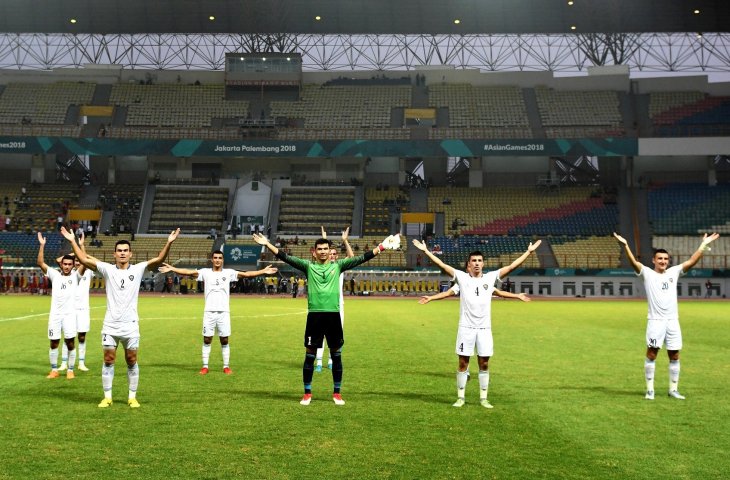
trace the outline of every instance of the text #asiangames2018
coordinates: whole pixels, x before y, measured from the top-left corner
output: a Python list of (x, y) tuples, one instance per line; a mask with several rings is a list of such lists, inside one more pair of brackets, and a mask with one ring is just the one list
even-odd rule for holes
[(545, 151), (545, 144), (526, 144), (522, 145), (502, 144), (485, 144), (483, 149), (486, 151)]

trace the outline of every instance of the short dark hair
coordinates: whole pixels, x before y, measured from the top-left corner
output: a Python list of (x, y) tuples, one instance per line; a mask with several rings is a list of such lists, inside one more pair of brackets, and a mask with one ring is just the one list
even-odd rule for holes
[(325, 238), (320, 238), (316, 240), (314, 246), (315, 250), (317, 247), (318, 246), (324, 244), (328, 245), (328, 247), (332, 248), (332, 244), (330, 240)]
[(669, 255), (669, 252), (666, 250), (662, 248), (660, 248), (654, 250), (653, 256), (655, 256), (659, 253), (661, 253)]
[(212, 252), (211, 253), (211, 259), (214, 255), (219, 254), (222, 256), (224, 255), (222, 251), (220, 250), (216, 250)]
[(129, 241), (125, 239), (121, 239), (121, 240), (116, 241), (114, 250), (116, 251), (116, 250), (119, 245), (123, 245), (126, 244), (129, 248), (130, 252), (132, 250), (130, 241)]
[(482, 252), (477, 250), (475, 251), (470, 252), (465, 261), (465, 269), (468, 268), (468, 265), (471, 258), (475, 256), (482, 256), (480, 257), (484, 258), (484, 256)]
[(67, 254), (61, 258), (61, 262), (63, 262), (65, 260), (70, 260), (73, 262), (75, 261), (75, 257), (73, 255)]

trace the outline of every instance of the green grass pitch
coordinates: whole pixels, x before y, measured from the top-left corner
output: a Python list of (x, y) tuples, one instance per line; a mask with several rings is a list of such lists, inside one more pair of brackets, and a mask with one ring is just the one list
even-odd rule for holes
[(466, 407), (454, 409), (456, 357), (454, 347), (458, 313), (458, 299), (419, 305), (416, 298), (346, 298), (343, 399), (348, 403), (340, 408), (332, 403), (330, 371), (315, 374), (312, 405), (300, 407), (305, 299), (233, 296), (232, 377), (221, 374), (220, 347), (214, 339), (209, 376), (199, 376), (203, 298), (199, 296), (145, 296), (140, 299), (141, 328), (139, 410), (126, 407), (126, 367), (117, 363), (113, 407), (103, 410), (95, 406), (102, 397), (99, 334), (105, 298), (92, 297), (92, 329), (88, 342), (88, 373), (78, 372), (76, 380), (49, 380), (46, 329), (50, 297), (0, 296), (0, 479), (57, 478), (207, 478), (296, 479), (302, 478), (397, 479), (520, 479), (651, 478), (696, 479), (726, 478), (730, 469), (730, 338), (727, 302), (694, 300), (679, 301), (684, 338), (680, 391), (688, 397), (684, 402), (666, 398), (667, 360), (663, 351), (657, 363), (656, 401), (643, 400), (643, 362), (646, 301), (535, 300), (530, 303), (493, 300), (495, 355), (491, 362), (490, 400), (496, 408), (490, 411), (479, 406), (477, 378), (468, 383)]

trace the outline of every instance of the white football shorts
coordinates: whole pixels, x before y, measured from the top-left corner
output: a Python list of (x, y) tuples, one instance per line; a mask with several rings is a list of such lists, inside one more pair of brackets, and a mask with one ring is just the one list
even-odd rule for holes
[(682, 349), (682, 335), (678, 318), (668, 320), (666, 319), (649, 319), (647, 323), (646, 336), (646, 342), (648, 347), (657, 348), (661, 349), (664, 344), (667, 350), (678, 351)]
[(76, 329), (76, 320), (74, 312), (69, 314), (49, 316), (48, 327), (48, 340), (60, 340), (62, 332), (65, 339), (70, 339), (75, 337), (77, 332)]
[(121, 344), (125, 350), (138, 350), (140, 338), (139, 336), (131, 337), (119, 336), (108, 334), (102, 333), (102, 349), (116, 349), (118, 344)]
[(204, 337), (213, 337), (217, 330), (219, 337), (229, 337), (231, 333), (231, 329), (230, 312), (226, 312), (220, 311), (216, 312), (210, 311), (205, 311), (203, 321), (203, 331), (202, 333)]
[(77, 332), (90, 332), (90, 311), (87, 309), (83, 310), (76, 310), (76, 328)]
[(491, 329), (485, 328), (472, 328), (460, 326), (458, 329), (456, 343), (456, 355), (471, 357), (475, 352), (475, 346), (477, 355), (481, 357), (489, 357), (493, 356), (493, 339)]

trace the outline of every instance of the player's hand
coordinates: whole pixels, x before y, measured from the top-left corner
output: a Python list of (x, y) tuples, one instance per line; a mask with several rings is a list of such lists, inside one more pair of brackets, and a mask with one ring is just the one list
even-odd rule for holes
[(517, 295), (517, 298), (524, 302), (530, 302), (531, 300), (531, 298), (526, 295), (527, 294), (521, 293)]
[(64, 238), (66, 238), (68, 241), (73, 242), (75, 237), (74, 236), (73, 232), (68, 231), (64, 226), (61, 226), (60, 232)]
[(159, 267), (158, 266), (158, 271), (162, 273), (167, 273), (171, 271), (172, 271), (172, 266), (168, 264), (164, 263)]
[(343, 242), (346, 242), (348, 240), (349, 234), (349, 227), (350, 229), (349, 225), (342, 233), (342, 238)]
[(46, 238), (42, 236), (41, 232), (39, 232), (38, 231), (37, 236), (39, 243), (41, 246), (45, 246), (46, 242)]
[(80, 237), (79, 235), (78, 242), (79, 246), (83, 246), (84, 244), (85, 235), (83, 231), (82, 230)]
[(431, 298), (432, 297), (426, 296), (422, 296), (419, 300), (419, 304), (426, 304), (430, 302)]
[(271, 266), (273, 265), (269, 265), (263, 269), (263, 272), (268, 275), (277, 273), (278, 272), (278, 268)]
[(617, 241), (623, 245), (627, 245), (627, 242), (625, 238), (614, 232), (613, 235), (617, 240)]
[(327, 234), (323, 226), (321, 226), (321, 238), (326, 239), (327, 239)]
[(428, 251), (427, 250), (427, 246), (425, 242), (422, 242), (417, 239), (414, 238), (412, 241), (412, 244), (418, 249), (424, 252)]
[(699, 248), (699, 250), (704, 251), (702, 252), (712, 250), (709, 246), (709, 244), (717, 239), (720, 235), (717, 233), (713, 233), (713, 234), (709, 236), (706, 234), (704, 234), (702, 242)]
[(399, 248), (401, 243), (400, 240), (400, 234), (394, 234), (396, 235), (391, 235), (387, 237), (383, 240), (382, 244), (385, 249), (391, 250), (395, 250)]
[(527, 252), (533, 252), (540, 246), (541, 242), (541, 240), (538, 240), (534, 243), (530, 243), (527, 250), (529, 251)]
[(268, 244), (269, 243), (267, 238), (262, 234), (258, 233), (259, 234), (255, 233), (252, 236), (253, 240), (258, 244), (264, 246)]
[(178, 229), (172, 231), (168, 237), (168, 243), (171, 243), (175, 241), (180, 233), (180, 228), (176, 228)]

